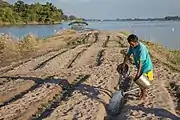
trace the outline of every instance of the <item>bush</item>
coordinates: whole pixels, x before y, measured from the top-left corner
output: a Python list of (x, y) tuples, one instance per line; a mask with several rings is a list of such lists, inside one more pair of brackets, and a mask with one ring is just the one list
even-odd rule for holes
[(0, 36), (0, 53), (1, 59), (10, 60), (14, 58), (19, 56), (20, 50), (16, 41), (14, 41), (10, 35), (6, 35), (2, 34)]
[(11, 35), (9, 35), (1, 34), (0, 37), (0, 58), (1, 66), (7, 65), (14, 61), (17, 61), (23, 58), (26, 58), (28, 55), (28, 57), (32, 55), (32, 51), (33, 52), (38, 49), (39, 44), (42, 44), (38, 42), (36, 37), (34, 35), (30, 34), (24, 37), (20, 40), (19, 41), (12, 38)]
[(31, 34), (29, 34), (26, 36), (21, 40), (20, 39), (19, 45), (21, 52), (24, 53), (31, 51), (35, 51), (37, 48), (37, 39), (34, 35), (30, 33)]

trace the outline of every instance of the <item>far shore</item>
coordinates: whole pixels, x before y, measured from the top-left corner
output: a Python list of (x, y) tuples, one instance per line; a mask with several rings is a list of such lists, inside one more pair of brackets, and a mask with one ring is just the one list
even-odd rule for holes
[[(0, 20), (0, 27), (7, 26), (13, 26), (28, 25), (51, 25), (62, 24), (64, 22), (69, 22), (67, 21), (58, 22), (50, 23), (46, 23), (38, 22), (34, 22), (22, 23), (24, 22), (20, 23), (16, 23), (2, 22)], [(111, 21), (116, 22), (133, 22), (134, 21), (143, 22), (147, 21), (151, 22), (158, 21), (156, 22), (160, 21), (161, 22), (168, 21), (166, 22), (171, 21), (180, 21), (180, 20), (105, 20), (95, 19), (89, 20), (89, 19), (84, 21), (89, 22), (113, 22)]]
[(39, 22), (35, 22), (21, 23), (6, 23), (0, 22), (0, 25), (1, 27), (6, 26), (15, 26), (28, 25), (51, 25), (62, 24), (62, 22), (46, 23)]

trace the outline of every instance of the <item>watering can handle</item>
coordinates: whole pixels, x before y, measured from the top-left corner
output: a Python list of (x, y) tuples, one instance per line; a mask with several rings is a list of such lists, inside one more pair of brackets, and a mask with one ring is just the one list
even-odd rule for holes
[(134, 80), (131, 80), (130, 86), (130, 90), (131, 90), (134, 84)]
[(124, 95), (129, 93), (140, 89), (139, 87), (125, 92), (123, 92), (123, 97)]

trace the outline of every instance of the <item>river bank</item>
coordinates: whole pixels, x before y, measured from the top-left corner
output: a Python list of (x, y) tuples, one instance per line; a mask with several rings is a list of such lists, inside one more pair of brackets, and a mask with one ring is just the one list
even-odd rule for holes
[[(77, 33), (77, 32), (73, 30), (68, 29), (66, 30), (60, 31), (58, 32), (54, 35), (50, 37), (43, 38), (39, 38), (31, 33), (25, 36), (20, 40), (14, 40), (14, 39), (11, 35), (3, 34), (0, 37), (1, 46), (4, 46), (4, 49), (0, 51), (2, 52), (0, 53), (5, 53), (5, 56), (11, 56), (12, 53), (11, 52), (17, 53), (17, 54), (20, 53), (16, 51), (23, 51), (19, 49), (23, 49), (28, 49), (24, 51), (28, 52), (26, 51), (32, 52), (41, 49), (43, 49), (39, 46), (43, 46), (46, 44), (55, 42), (54, 39), (69, 39), (72, 37), (69, 35), (74, 34), (72, 35), (76, 34), (78, 35), (82, 33)], [(167, 60), (170, 61), (176, 65), (177, 63), (177, 66), (180, 62), (180, 51), (178, 50), (168, 49), (165, 47), (159, 44), (153, 43), (147, 40), (141, 40), (141, 42), (145, 43), (150, 50), (153, 50), (159, 53), (162, 53), (165, 57), (166, 55)], [(119, 32), (126, 37), (130, 34), (130, 32), (122, 31), (108, 31), (113, 33), (113, 32), (117, 33)], [(23, 53), (21, 54), (25, 54), (27, 53)], [(5, 58), (6, 60), (8, 59), (6, 58)], [(2, 55), (1, 57), (3, 58)], [(9, 54), (8, 52), (9, 50)], [(14, 55), (16, 56), (16, 54)], [(61, 42), (62, 44), (62, 41)], [(23, 47), (24, 45), (24, 48)]]

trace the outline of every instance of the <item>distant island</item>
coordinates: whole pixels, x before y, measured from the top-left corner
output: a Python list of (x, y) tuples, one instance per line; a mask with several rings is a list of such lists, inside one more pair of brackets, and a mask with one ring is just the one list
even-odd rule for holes
[(145, 19), (139, 18), (134, 18), (120, 19), (121, 18), (113, 19), (84, 19), (84, 21), (179, 21), (180, 19), (180, 17), (178, 16), (167, 16), (163, 18), (143, 18)]
[(62, 9), (59, 9), (55, 7), (52, 3), (46, 2), (46, 4), (41, 4), (37, 2), (38, 3), (30, 4), (26, 4), (22, 1), (18, 1), (16, 2), (12, 5), (5, 1), (1, 0), (0, 1), (0, 25), (18, 24), (52, 24), (61, 23), (62, 21), (73, 20), (77, 19), (76, 17), (72, 15), (68, 16), (63, 13)]

